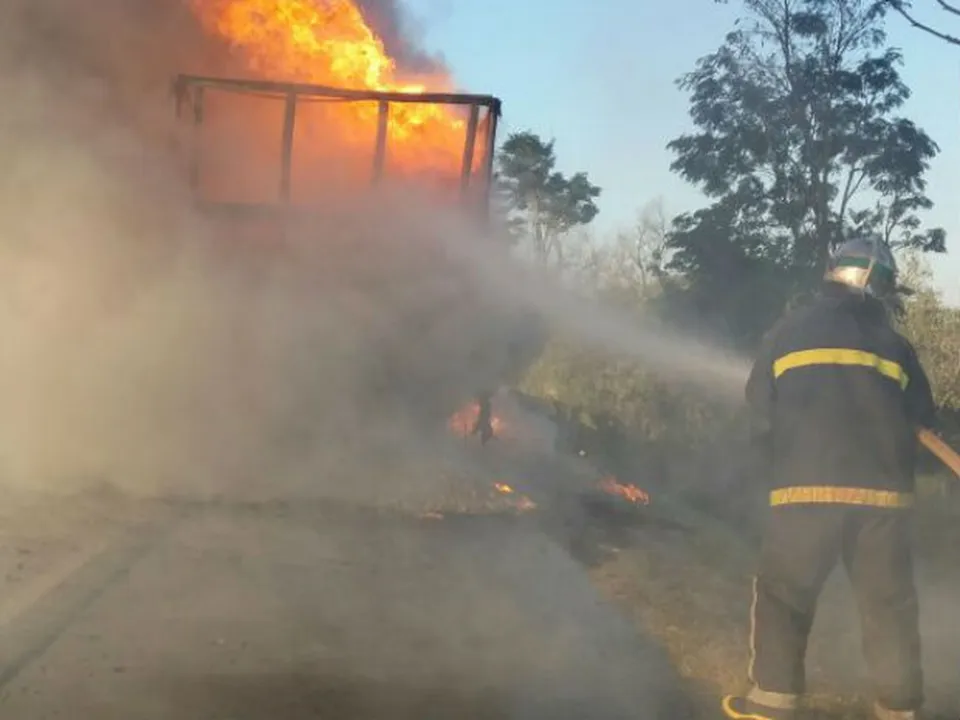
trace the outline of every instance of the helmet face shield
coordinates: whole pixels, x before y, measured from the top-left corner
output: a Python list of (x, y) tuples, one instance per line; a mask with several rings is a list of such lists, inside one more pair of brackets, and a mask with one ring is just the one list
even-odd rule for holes
[(876, 240), (856, 239), (843, 244), (831, 258), (824, 279), (841, 284), (884, 301), (891, 299), (896, 295), (897, 271), (895, 258), (886, 244)]
[(830, 271), (827, 276), (829, 280), (849, 286), (849, 287), (866, 291), (869, 285), (870, 271), (866, 268), (850, 266), (838, 266)]

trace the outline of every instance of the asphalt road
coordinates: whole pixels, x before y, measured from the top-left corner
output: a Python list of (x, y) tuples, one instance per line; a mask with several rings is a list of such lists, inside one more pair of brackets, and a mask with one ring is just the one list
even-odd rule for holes
[(27, 720), (195, 719), (199, 720), (415, 718), (419, 719), (683, 719), (694, 715), (660, 646), (643, 638), (599, 597), (580, 565), (528, 520), (510, 517), (417, 519), (332, 508), (240, 508), (200, 506), (189, 509), (169, 507), (117, 518), (100, 515), (44, 555), (35, 549), (50, 532), (25, 533), (31, 524), (22, 517), (16, 533), (0, 521), (11, 563), (23, 556), (39, 564), (33, 575), (6, 574), (0, 599), (0, 717)]

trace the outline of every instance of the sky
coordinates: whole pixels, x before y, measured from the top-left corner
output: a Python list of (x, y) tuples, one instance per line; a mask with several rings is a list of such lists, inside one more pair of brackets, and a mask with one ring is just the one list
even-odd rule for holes
[[(688, 116), (688, 97), (675, 86), (676, 78), (693, 69), (698, 58), (716, 49), (732, 27), (741, 3), (718, 4), (706, 0), (406, 0), (425, 48), (442, 55), (460, 89), (499, 96), (504, 101), (500, 139), (510, 132), (528, 129), (555, 141), (559, 169), (569, 173), (583, 170), (603, 189), (596, 229), (602, 236), (631, 226), (644, 206), (659, 199), (670, 216), (699, 207), (705, 202), (697, 190), (668, 169), (673, 158), (665, 146), (671, 139), (693, 129)], [(923, 217), (929, 226), (946, 228), (948, 253), (930, 258), (935, 280), (949, 302), (960, 305), (960, 47), (950, 46), (908, 26), (899, 16), (891, 15), (887, 23), (889, 42), (905, 54), (901, 75), (914, 94), (901, 112), (926, 130), (942, 150), (928, 172), (928, 193), (936, 206)], [(916, 15), (960, 33), (960, 21), (938, 10), (934, 0), (914, 0)]]

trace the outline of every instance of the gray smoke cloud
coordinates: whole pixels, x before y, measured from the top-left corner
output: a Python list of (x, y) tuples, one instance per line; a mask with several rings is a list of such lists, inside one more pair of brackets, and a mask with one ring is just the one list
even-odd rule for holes
[[(202, 34), (180, 3), (110, 0), (80, 14), (69, 0), (7, 2), (0, 12), (0, 82), (5, 95), (0, 115), (0, 149), (5, 171), (0, 179), (0, 321), (6, 337), (0, 356), (0, 477), (10, 484), (73, 489), (100, 482), (148, 493), (305, 492), (375, 496), (417, 490), (391, 482), (382, 469), (421, 461), (444, 418), (477, 391), (508, 376), (530, 335), (512, 309), (490, 303), (480, 280), (446, 254), (440, 228), (431, 221), (430, 200), (386, 192), (324, 207), (322, 188), (313, 220), (291, 228), (283, 248), (241, 239), (236, 227), (197, 211), (186, 179), (184, 150), (190, 141), (174, 118), (170, 81), (181, 70), (216, 73), (228, 66), (226, 50)], [(344, 475), (369, 479), (367, 486), (343, 482)], [(419, 471), (413, 483), (427, 483), (430, 473)]]
[[(56, 486), (108, 481), (146, 492), (226, 492), (257, 485), (257, 478), (286, 478), (296, 488), (342, 493), (344, 469), (372, 462), (374, 445), (405, 460), (425, 457), (427, 432), (474, 392), (515, 378), (539, 347), (541, 317), (598, 347), (638, 358), (688, 379), (720, 373), (731, 388), (740, 381), (740, 364), (717, 364), (710, 348), (613, 315), (542, 280), (512, 262), (505, 248), (454, 213), (441, 211), (424, 196), (396, 190), (323, 204), (324, 189), (316, 188), (317, 214), (306, 224), (292, 225), (282, 249), (238, 232), (243, 229), (197, 211), (186, 179), (184, 150), (191, 141), (174, 119), (170, 81), (181, 70), (219, 73), (228, 63), (226, 49), (200, 32), (193, 17), (179, 3), (108, 0), (82, 15), (70, 0), (19, 0), (0, 9), (1, 79), (5, 101), (0, 112), (0, 148), (6, 168), (0, 180), (0, 323), (7, 339), (0, 355), (0, 471), (8, 481)], [(401, 489), (369, 471), (366, 495)], [(276, 172), (259, 167), (239, 164), (235, 172), (254, 176)], [(251, 148), (241, 144), (231, 154), (243, 157)]]
[(446, 72), (447, 67), (441, 54), (428, 52), (422, 46), (422, 30), (416, 18), (397, 0), (358, 0), (357, 5), (372, 28), (383, 41), (387, 52), (397, 60), (398, 67), (407, 72), (427, 74)]

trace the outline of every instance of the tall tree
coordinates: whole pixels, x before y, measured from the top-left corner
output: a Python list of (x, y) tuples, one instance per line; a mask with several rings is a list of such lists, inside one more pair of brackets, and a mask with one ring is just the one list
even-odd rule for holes
[(555, 141), (545, 141), (531, 131), (512, 133), (502, 145), (497, 157), (498, 189), (505, 200), (511, 225), (516, 232), (530, 238), (536, 258), (545, 264), (554, 258), (562, 265), (563, 259), (562, 237), (575, 227), (589, 224), (599, 212), (596, 201), (602, 190), (590, 182), (586, 173), (578, 172), (569, 177), (556, 170)]
[[(925, 193), (924, 173), (939, 150), (930, 137), (913, 122), (896, 114), (910, 95), (899, 75), (900, 53), (887, 46), (883, 26), (887, 0), (744, 0), (746, 14), (717, 51), (699, 60), (695, 70), (678, 80), (681, 88), (691, 93), (691, 115), (697, 131), (677, 138), (667, 146), (677, 155), (671, 168), (696, 185), (713, 201), (709, 207), (675, 218), (671, 237), (672, 267), (687, 274), (709, 308), (724, 311), (738, 333), (752, 335), (780, 311), (785, 300), (822, 271), (831, 249), (853, 232), (877, 233), (892, 246), (944, 252), (945, 232), (940, 228), (922, 230), (919, 212), (933, 206)], [(769, 293), (761, 303), (755, 296), (758, 292)]]

